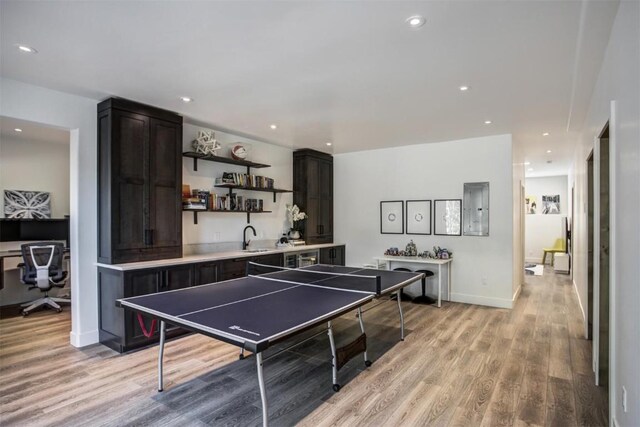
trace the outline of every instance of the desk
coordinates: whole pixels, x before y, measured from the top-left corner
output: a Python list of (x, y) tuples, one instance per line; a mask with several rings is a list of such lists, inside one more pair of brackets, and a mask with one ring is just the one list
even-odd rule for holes
[[(6, 258), (17, 257), (22, 258), (22, 254), (21, 250), (9, 250), (5, 251), (0, 251), (0, 290), (4, 289), (4, 259)], [(69, 248), (65, 248), (65, 254), (69, 253)]]
[(400, 267), (399, 265), (393, 266), (393, 264), (421, 264), (438, 265), (438, 307), (441, 307), (442, 281), (442, 267), (443, 265), (447, 267), (447, 280), (448, 298), (451, 299), (451, 267), (450, 265), (453, 260), (452, 258), (448, 259), (433, 259), (416, 257), (394, 256), (384, 256), (375, 258), (378, 262), (383, 261), (387, 263), (387, 267), (390, 271), (394, 268)]

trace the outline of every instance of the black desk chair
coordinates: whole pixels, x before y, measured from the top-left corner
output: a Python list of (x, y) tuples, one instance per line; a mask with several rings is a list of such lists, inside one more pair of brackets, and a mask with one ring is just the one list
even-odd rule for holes
[(414, 298), (412, 302), (416, 304), (424, 304), (429, 305), (433, 304), (438, 301), (426, 295), (426, 279), (434, 276), (434, 272), (428, 270), (423, 269), (415, 271), (426, 275), (422, 278), (421, 285), (422, 295)]
[(50, 297), (48, 295), (48, 291), (55, 287), (63, 288), (67, 278), (68, 272), (63, 270), (64, 246), (62, 243), (50, 242), (36, 242), (21, 245), (22, 258), (24, 262), (18, 265), (21, 271), (21, 282), (29, 286), (29, 290), (38, 288), (45, 296), (28, 303), (22, 304), (23, 309), (21, 313), (25, 317), (32, 311), (37, 308), (45, 305), (57, 310), (57, 312), (61, 312), (63, 308), (57, 303), (70, 303), (69, 299)]

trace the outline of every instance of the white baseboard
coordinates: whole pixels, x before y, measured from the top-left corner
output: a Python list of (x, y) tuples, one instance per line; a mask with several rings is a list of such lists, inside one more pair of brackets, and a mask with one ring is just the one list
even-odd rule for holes
[(538, 258), (536, 257), (534, 258), (525, 258), (525, 262), (526, 264), (533, 263), (538, 264), (542, 264), (542, 258)]
[(519, 285), (513, 295), (512, 302), (512, 308), (513, 306), (513, 305), (517, 299), (522, 289), (522, 285)]
[(586, 317), (582, 302), (581, 301), (580, 295), (577, 288), (577, 285), (575, 281), (576, 280), (572, 280), (574, 290), (577, 296), (583, 319), (583, 322), (586, 322)]
[(451, 300), (455, 302), (465, 303), (479, 305), (494, 307), (499, 308), (507, 308), (511, 309), (513, 306), (513, 302), (511, 299), (507, 299), (487, 297), (481, 296), (456, 293), (452, 293)]
[(74, 332), (70, 332), (70, 343), (75, 347), (79, 348), (94, 344), (99, 342), (99, 330), (91, 331), (79, 334)]

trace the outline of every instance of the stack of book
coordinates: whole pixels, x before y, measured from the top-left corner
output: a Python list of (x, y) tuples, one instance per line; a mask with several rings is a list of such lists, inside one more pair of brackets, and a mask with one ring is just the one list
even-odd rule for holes
[(228, 172), (224, 172), (222, 178), (216, 178), (215, 185), (232, 185), (240, 187), (270, 189), (274, 189), (274, 179), (262, 176)]
[(183, 209), (198, 210), (207, 210), (209, 206), (210, 202), (210, 194), (208, 191), (195, 189), (186, 194), (183, 187), (183, 196), (182, 201), (183, 205)]

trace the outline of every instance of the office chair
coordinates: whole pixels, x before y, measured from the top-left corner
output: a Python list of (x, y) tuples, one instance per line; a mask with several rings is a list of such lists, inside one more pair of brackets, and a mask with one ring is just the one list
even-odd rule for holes
[(21, 282), (29, 286), (29, 290), (39, 288), (41, 292), (44, 292), (44, 297), (38, 299), (21, 305), (23, 308), (21, 314), (25, 316), (38, 307), (46, 305), (61, 312), (63, 308), (57, 303), (70, 303), (69, 299), (53, 297), (48, 297), (48, 291), (55, 287), (63, 288), (67, 278), (68, 272), (63, 270), (64, 246), (62, 243), (50, 242), (36, 242), (21, 245), (22, 258), (24, 262), (18, 265), (21, 272)]

